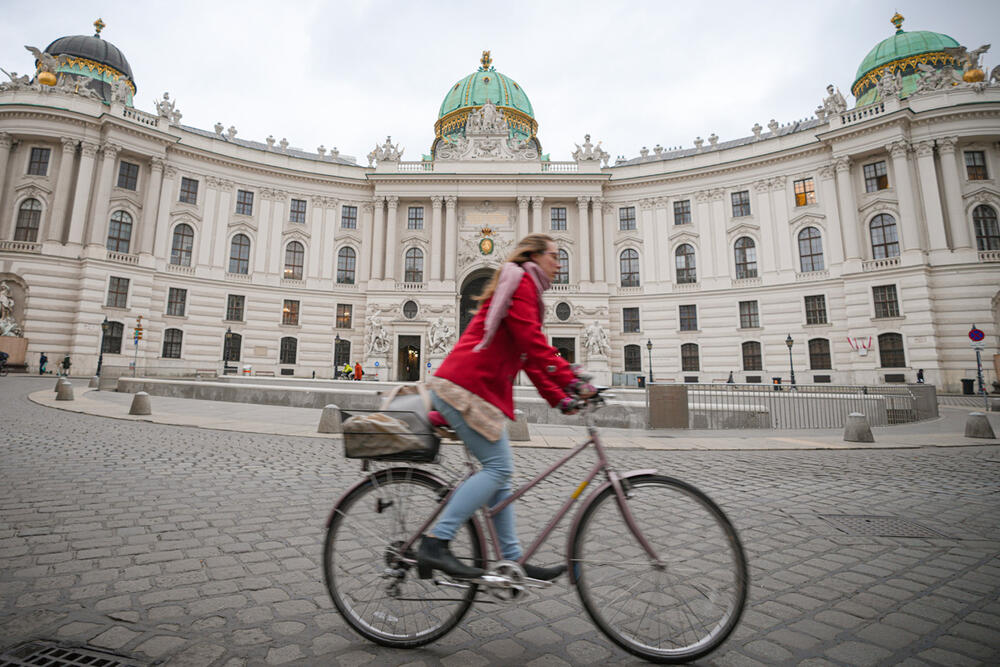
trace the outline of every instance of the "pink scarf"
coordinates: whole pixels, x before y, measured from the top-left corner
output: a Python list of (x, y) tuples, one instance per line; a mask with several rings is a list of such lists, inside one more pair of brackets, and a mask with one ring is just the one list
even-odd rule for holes
[(478, 352), (488, 347), (501, 323), (508, 311), (514, 294), (521, 282), (523, 275), (527, 272), (536, 285), (540, 314), (544, 312), (544, 303), (541, 294), (550, 286), (550, 280), (541, 267), (531, 261), (527, 261), (520, 265), (510, 262), (505, 263), (501, 269), (501, 273), (490, 303), (486, 317), (484, 335), (480, 343), (475, 346), (474, 351)]

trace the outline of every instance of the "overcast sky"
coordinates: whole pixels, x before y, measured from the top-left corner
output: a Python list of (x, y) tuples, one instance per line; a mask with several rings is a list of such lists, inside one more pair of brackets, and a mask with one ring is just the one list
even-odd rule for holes
[(943, 31), (971, 49), (993, 41), (997, 46), (984, 57), (987, 67), (1000, 63), (1000, 2), (989, 0), (943, 2), (927, 0), (841, 0), (834, 2), (527, 1), (485, 2), (254, 0), (231, 2), (176, 0), (169, 2), (102, 0), (83, 3), (58, 0), (3, 0), (0, 4), (0, 68), (31, 72), (34, 59), (21, 45), (44, 47), (62, 35), (93, 34), (92, 23), (99, 15), (107, 25), (101, 35), (125, 52), (138, 83), (137, 108), (149, 111), (166, 90), (183, 113), (182, 123), (210, 130), (217, 121), (237, 127), (240, 138), (263, 141), (270, 133), (310, 152), (321, 144), (362, 159), (388, 133), (405, 148), (404, 159), (417, 159), (429, 150), (440, 105), (451, 85), (477, 68), (482, 50), (491, 49), (496, 69), (518, 82), (533, 104), (543, 150), (555, 160), (568, 160), (574, 144), (587, 132), (613, 156), (636, 157), (641, 146), (693, 146), (693, 138), (717, 133), (722, 141), (749, 135), (753, 123), (788, 122), (811, 116), (832, 82), (853, 102), (849, 89), (861, 60), (875, 44), (893, 33), (889, 19), (897, 9), (907, 18), (903, 29)]

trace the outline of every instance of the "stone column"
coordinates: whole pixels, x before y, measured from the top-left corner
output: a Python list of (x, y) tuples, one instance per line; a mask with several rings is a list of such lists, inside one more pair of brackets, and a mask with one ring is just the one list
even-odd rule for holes
[[(167, 237), (168, 233), (171, 198), (175, 196), (178, 172), (176, 168), (164, 163), (164, 176), (160, 190), (159, 203), (157, 208), (155, 229), (153, 230), (154, 240), (154, 246), (153, 251), (154, 257), (169, 262), (170, 247)], [(259, 263), (254, 264), (262, 271), (264, 267)], [(262, 242), (258, 237), (257, 246)]]
[(452, 281), (456, 279), (457, 246), (458, 235), (457, 224), (457, 196), (450, 195), (445, 197), (446, 209), (445, 259), (445, 280), (450, 280)]
[(518, 212), (518, 219), (515, 243), (526, 236), (529, 232), (529, 208), (530, 198), (526, 196), (517, 196)]
[(916, 143), (917, 164), (920, 187), (926, 218), (929, 251), (939, 251), (948, 250), (947, 238), (936, 170), (934, 163), (934, 142), (929, 140)]
[(11, 149), (13, 144), (13, 140), (10, 134), (6, 132), (0, 132), (0, 211), (4, 210), (5, 203), (3, 198), (5, 190), (5, 181)]
[(443, 197), (440, 195), (435, 195), (431, 197), (431, 247), (430, 270), (430, 280), (439, 281), (442, 277), (444, 231), (442, 227), (443, 222), (442, 209)]
[(151, 161), (150, 179), (146, 186), (146, 194), (143, 207), (142, 218), (138, 225), (135, 247), (140, 254), (151, 254), (153, 250), (157, 213), (157, 206), (159, 199), (165, 164), (165, 158), (154, 156)]
[(594, 261), (592, 275), (592, 281), (599, 283), (605, 283), (605, 259), (606, 255), (605, 226), (603, 214), (603, 200), (599, 197), (592, 197), (593, 216), (592, 225), (594, 234), (593, 239), (594, 244), (593, 249), (593, 255)]
[(373, 200), (374, 208), (373, 240), (371, 251), (371, 277), (375, 280), (381, 280), (383, 277), (383, 262), (386, 250), (384, 241), (385, 237), (385, 213), (384, 196), (375, 196)]
[(396, 258), (400, 248), (397, 247), (398, 211), (398, 196), (387, 196), (386, 198), (388, 209), (386, 221), (385, 264), (384, 278), (387, 280), (396, 280)]
[(840, 218), (840, 226), (843, 232), (844, 242), (845, 260), (860, 260), (862, 256), (860, 242), (856, 200), (853, 183), (850, 175), (851, 163), (851, 158), (847, 156), (840, 156), (833, 159), (836, 175), (837, 195)]
[(938, 140), (937, 144), (941, 160), (941, 167), (949, 225), (953, 249), (959, 249), (972, 248), (972, 237), (963, 204), (961, 190), (960, 171), (961, 167), (957, 160), (956, 149), (958, 137), (947, 137)]
[(69, 231), (66, 238), (67, 243), (77, 243), (83, 245), (85, 241), (84, 235), (87, 213), (89, 206), (95, 158), (100, 145), (92, 142), (83, 141), (81, 145), (81, 156), (74, 193)]
[[(62, 151), (57, 179), (55, 185), (55, 195), (49, 218), (46, 240), (54, 242), (62, 242), (64, 237), (71, 183), (71, 172), (73, 167), (77, 143), (76, 139), (68, 137), (61, 137)], [(0, 174), (0, 190), (3, 186), (2, 174)], [(2, 154), (0, 154), (0, 161), (4, 160)]]
[(103, 157), (96, 189), (94, 215), (90, 225), (90, 232), (88, 236), (88, 245), (105, 245), (106, 241), (109, 223), (109, 202), (116, 159), (121, 147), (115, 144), (107, 143), (103, 149)]
[(542, 213), (542, 208), (544, 197), (538, 196), (532, 198), (532, 224), (529, 233), (539, 233), (543, 230)]
[(579, 259), (579, 283), (592, 281), (592, 262), (590, 248), (589, 197), (585, 196), (577, 196), (578, 210), (578, 223), (580, 244)]
[[(831, 265), (843, 264), (844, 256), (843, 232), (839, 223), (840, 218), (833, 167), (825, 166), (819, 169), (820, 189), (822, 199), (821, 203), (827, 213), (827, 222), (823, 240), (824, 244), (824, 266), (829, 269)], [(796, 237), (793, 241), (797, 249), (798, 241)]]
[(899, 140), (887, 145), (886, 149), (890, 154), (893, 162), (898, 200), (900, 219), (900, 226), (902, 231), (901, 245), (904, 252), (919, 252), (921, 248), (921, 242), (918, 225), (908, 158), (907, 154), (910, 147), (905, 141)]

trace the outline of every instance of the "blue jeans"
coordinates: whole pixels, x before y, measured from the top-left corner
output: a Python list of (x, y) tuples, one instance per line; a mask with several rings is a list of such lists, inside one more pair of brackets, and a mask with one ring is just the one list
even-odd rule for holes
[[(470, 477), (455, 491), (430, 534), (442, 540), (452, 540), (462, 525), (482, 506), (494, 506), (512, 494), (511, 480), (513, 473), (512, 451), (505, 427), (500, 439), (494, 442), (488, 440), (468, 425), (457, 410), (431, 392), (434, 409), (440, 412), (463, 441), (468, 449), (482, 465), (482, 469)], [(516, 533), (514, 505), (509, 505), (492, 519), (500, 544), (502, 557), (511, 561), (521, 558), (522, 550)]]

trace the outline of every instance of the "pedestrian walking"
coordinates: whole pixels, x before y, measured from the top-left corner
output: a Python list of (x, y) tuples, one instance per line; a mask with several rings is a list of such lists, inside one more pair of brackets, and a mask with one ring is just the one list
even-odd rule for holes
[(42, 375), (46, 374), (47, 370), (48, 357), (47, 357), (45, 352), (42, 352), (40, 356), (39, 363), (39, 374)]
[(354, 368), (354, 380), (359, 381), (363, 378), (364, 372), (360, 363), (356, 361)]
[(69, 355), (67, 353), (61, 363), (62, 369), (62, 376), (68, 377), (71, 366), (71, 360)]

